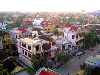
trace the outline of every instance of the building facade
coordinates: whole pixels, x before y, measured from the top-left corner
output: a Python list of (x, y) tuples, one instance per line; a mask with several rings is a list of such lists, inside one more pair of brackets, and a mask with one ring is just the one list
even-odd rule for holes
[[(73, 25), (68, 25), (63, 29), (64, 31), (64, 43), (63, 48), (68, 49), (66, 50), (70, 50), (66, 52), (72, 54), (73, 54), (79, 50), (77, 49), (81, 48), (79, 47), (83, 45), (83, 41), (81, 40), (83, 40), (83, 36), (79, 34), (82, 34), (80, 33), (81, 29), (79, 26)], [(81, 41), (81, 42), (80, 43), (80, 41)]]
[(27, 65), (30, 66), (32, 65), (31, 59), (32, 55), (40, 54), (41, 55), (44, 51), (43, 50), (43, 46), (42, 48), (43, 44), (47, 43), (49, 42), (42, 39), (38, 38), (38, 34), (37, 31), (32, 31), (32, 36), (24, 37), (17, 39), (17, 44), (19, 56), (19, 59)]

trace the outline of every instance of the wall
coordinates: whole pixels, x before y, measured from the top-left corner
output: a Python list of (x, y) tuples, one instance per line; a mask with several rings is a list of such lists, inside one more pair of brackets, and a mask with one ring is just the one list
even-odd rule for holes
[[(76, 42), (76, 33), (77, 32), (73, 31), (68, 30), (71, 28), (65, 28), (64, 31), (64, 38), (66, 42), (66, 43), (71, 42), (72, 42), (73, 45), (76, 45), (75, 40)], [(72, 39), (72, 35), (75, 35), (74, 39)]]

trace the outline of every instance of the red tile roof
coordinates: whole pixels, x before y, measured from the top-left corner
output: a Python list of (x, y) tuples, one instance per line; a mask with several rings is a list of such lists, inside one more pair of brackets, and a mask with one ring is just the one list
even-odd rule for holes
[(31, 18), (24, 18), (22, 22), (25, 26), (26, 25), (32, 24), (33, 19)]
[(54, 24), (50, 21), (42, 21), (42, 23), (40, 23), (44, 26), (42, 27), (47, 27), (48, 25), (52, 25)]
[(66, 29), (67, 28), (71, 27), (71, 24), (65, 24)]
[(70, 31), (78, 31), (76, 30), (80, 27), (73, 25), (72, 25), (70, 29)]
[(40, 23), (44, 26), (47, 26), (48, 25), (48, 21), (42, 21), (42, 23)]
[(23, 33), (27, 32), (27, 29), (17, 29)]
[(60, 75), (52, 71), (41, 71), (39, 75)]
[(65, 28), (70, 28), (70, 31), (78, 31), (76, 30), (80, 27), (79, 26), (68, 24), (67, 25), (66, 23)]

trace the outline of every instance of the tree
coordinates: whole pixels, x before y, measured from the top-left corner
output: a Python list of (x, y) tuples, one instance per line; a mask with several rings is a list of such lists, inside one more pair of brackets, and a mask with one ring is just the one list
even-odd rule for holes
[(47, 56), (46, 58), (45, 55), (36, 54), (36, 55), (33, 54), (31, 59), (32, 63), (32, 64), (35, 68), (36, 72), (40, 67), (46, 66), (47, 58), (46, 60)]
[(85, 34), (84, 38), (84, 42), (82, 43), (84, 43), (84, 47), (87, 48), (94, 47), (98, 42), (98, 40), (95, 29), (93, 28), (89, 33)]
[(69, 59), (70, 58), (69, 55), (67, 55), (63, 52), (59, 53), (57, 55), (57, 61), (62, 63), (66, 63)]
[(12, 44), (12, 40), (9, 33), (8, 32), (4, 32), (3, 39), (3, 46), (5, 55), (9, 56), (12, 55), (12, 46), (11, 48)]
[(1, 53), (0, 51), (0, 60), (4, 60), (6, 58), (10, 56), (15, 56), (13, 57), (18, 56), (17, 48), (16, 47), (14, 43), (13, 45), (13, 42), (11, 38), (9, 33), (4, 31), (0, 31), (2, 32), (1, 40), (2, 40), (3, 49)]
[(72, 23), (77, 21), (72, 15), (67, 21), (68, 23)]
[(16, 63), (14, 58), (13, 57), (10, 57), (6, 58), (3, 62), (4, 69), (5, 67), (10, 74), (14, 69), (16, 67)]
[(0, 64), (0, 75), (10, 75), (10, 74), (5, 68), (4, 70), (3, 64)]
[(53, 33), (56, 35), (60, 34), (59, 33), (58, 28), (55, 27), (53, 30)]

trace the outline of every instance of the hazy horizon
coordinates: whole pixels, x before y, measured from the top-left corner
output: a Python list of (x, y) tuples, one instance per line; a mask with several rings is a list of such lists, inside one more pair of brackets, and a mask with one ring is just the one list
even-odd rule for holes
[(0, 12), (82, 12), (80, 11), (85, 10), (87, 12), (95, 11), (96, 10), (100, 10), (100, 6), (99, 2), (100, 2), (99, 0), (0, 0)]

